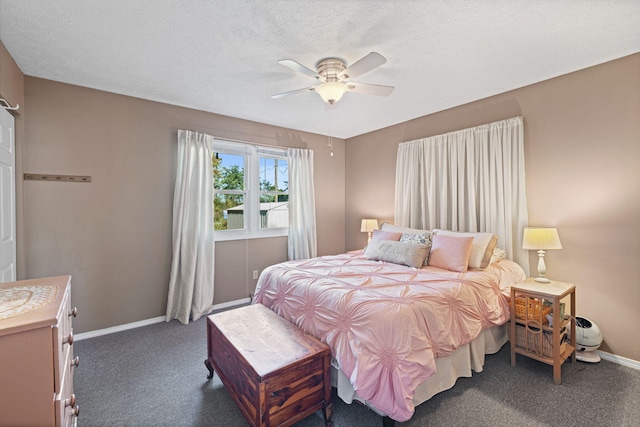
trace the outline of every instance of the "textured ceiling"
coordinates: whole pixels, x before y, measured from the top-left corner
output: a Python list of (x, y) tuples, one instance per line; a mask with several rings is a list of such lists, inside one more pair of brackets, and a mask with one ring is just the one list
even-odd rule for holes
[[(640, 0), (488, 0), (482, 1), (442, 0), (338, 0), (213, 0), (86, 0), (44, 1), (0, 0), (0, 38), (24, 74), (305, 131), (347, 138), (480, 99), (638, 52), (640, 52)], [(276, 60), (290, 58), (312, 69), (321, 57), (340, 57), (350, 64), (372, 51), (380, 52), (389, 62), (353, 81), (396, 86), (389, 98), (350, 93), (330, 109), (314, 91), (280, 99), (270, 99), (270, 95), (312, 85), (314, 80), (278, 64)]]

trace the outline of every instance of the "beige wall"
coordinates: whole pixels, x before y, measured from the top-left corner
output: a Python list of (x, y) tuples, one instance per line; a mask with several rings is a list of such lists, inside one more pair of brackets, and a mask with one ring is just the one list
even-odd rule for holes
[[(72, 301), (81, 312), (75, 324), (77, 333), (158, 317), (165, 314), (170, 269), (172, 200), (176, 163), (178, 129), (196, 130), (216, 136), (257, 143), (310, 148), (314, 150), (317, 211), (318, 250), (321, 255), (344, 252), (344, 140), (336, 141), (334, 157), (330, 157), (326, 137), (168, 105), (31, 77), (25, 77), (25, 109), (29, 115), (24, 146), (24, 171), (33, 173), (90, 175), (92, 183), (23, 182), (26, 259), (26, 278), (65, 274), (73, 275)], [(256, 285), (250, 272), (287, 259), (286, 237), (217, 243), (216, 248), (215, 304), (249, 297)]]
[[(640, 361), (640, 334), (637, 329), (640, 319), (640, 53), (625, 58), (404, 123), (346, 140), (346, 235), (347, 249), (361, 248), (367, 239), (359, 230), (359, 219), (367, 217), (393, 222), (393, 210), (396, 152), (399, 143), (520, 115), (524, 116), (526, 185), (530, 225), (559, 227), (563, 250), (549, 252), (546, 257), (548, 274), (553, 279), (576, 283), (577, 313), (596, 322), (603, 332), (605, 341), (602, 349), (624, 357)], [(537, 263), (535, 254), (531, 254), (532, 272)]]

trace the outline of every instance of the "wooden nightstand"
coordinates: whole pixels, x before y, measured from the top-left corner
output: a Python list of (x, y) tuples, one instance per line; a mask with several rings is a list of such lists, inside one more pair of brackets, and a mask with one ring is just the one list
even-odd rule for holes
[[(511, 287), (511, 317), (510, 332), (511, 354), (511, 365), (516, 366), (516, 354), (521, 354), (553, 366), (553, 378), (555, 384), (561, 384), (561, 365), (567, 358), (571, 357), (571, 361), (575, 364), (575, 345), (571, 342), (567, 342), (564, 338), (567, 333), (566, 328), (570, 328), (571, 339), (575, 340), (576, 333), (575, 320), (576, 313), (575, 296), (575, 285), (556, 281), (545, 283), (536, 282), (533, 278), (529, 278)], [(561, 300), (570, 297), (570, 316), (561, 318)], [(546, 317), (550, 310), (552, 317), (552, 327)]]

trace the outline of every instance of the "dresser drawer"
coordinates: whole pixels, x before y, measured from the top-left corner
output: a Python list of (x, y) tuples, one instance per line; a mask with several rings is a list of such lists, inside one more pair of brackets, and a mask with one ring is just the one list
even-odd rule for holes
[(70, 287), (67, 287), (58, 313), (57, 324), (53, 327), (54, 345), (55, 352), (54, 355), (54, 362), (56, 367), (55, 374), (55, 393), (59, 393), (61, 389), (62, 377), (70, 365), (66, 362), (71, 360), (70, 353), (72, 353), (71, 348), (73, 344), (73, 331), (72, 322), (73, 316), (70, 301)]
[(76, 397), (73, 393), (73, 371), (71, 363), (73, 356), (73, 352), (71, 348), (67, 353), (68, 358), (62, 363), (67, 367), (63, 372), (61, 383), (61, 391), (55, 395), (55, 408), (56, 426), (69, 427), (74, 426), (79, 412), (79, 407), (77, 403)]

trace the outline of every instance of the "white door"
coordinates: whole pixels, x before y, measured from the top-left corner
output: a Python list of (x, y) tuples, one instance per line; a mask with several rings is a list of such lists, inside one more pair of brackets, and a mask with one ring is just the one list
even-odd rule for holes
[(0, 282), (11, 282), (16, 280), (16, 235), (15, 214), (15, 148), (14, 125), (14, 117), (7, 111), (0, 106)]

